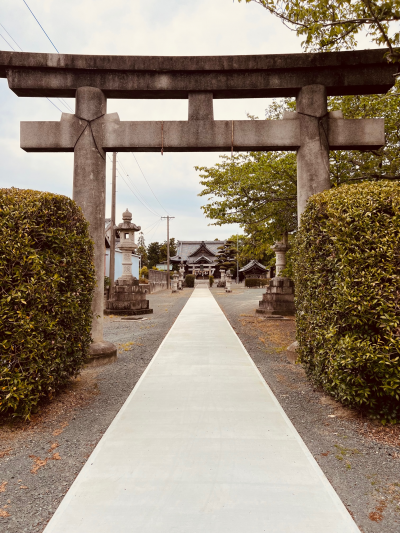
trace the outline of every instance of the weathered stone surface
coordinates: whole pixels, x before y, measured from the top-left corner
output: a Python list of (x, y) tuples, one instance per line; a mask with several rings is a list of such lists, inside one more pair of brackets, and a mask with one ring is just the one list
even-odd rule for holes
[(95, 366), (99, 366), (112, 363), (117, 359), (117, 349), (115, 345), (107, 341), (102, 340), (92, 344), (89, 350), (89, 358), (86, 365)]
[(153, 313), (153, 309), (149, 309), (149, 302), (147, 299), (147, 291), (148, 286), (143, 284), (139, 284), (139, 281), (131, 277), (130, 279), (120, 278), (116, 281), (110, 292), (110, 298), (107, 302), (104, 314), (109, 315), (132, 315)]
[(295, 341), (287, 348), (286, 353), (287, 357), (290, 362), (294, 364), (296, 362), (298, 355), (298, 343), (299, 342)]
[(313, 84), (326, 85), (328, 95), (385, 93), (394, 83), (394, 75), (397, 71), (396, 65), (388, 63), (384, 56), (387, 49), (327, 53), (190, 57), (146, 56), (110, 56), (0, 52), (0, 77), (7, 77), (10, 88), (19, 96), (42, 96), (74, 97), (77, 88), (88, 85), (101, 89), (107, 98), (187, 98), (190, 92), (211, 91), (214, 98), (254, 98), (296, 96), (301, 87)]
[(291, 316), (295, 314), (294, 297), (294, 283), (290, 278), (282, 277), (275, 277), (270, 280), (269, 284), (266, 288), (266, 293), (263, 294), (263, 298), (259, 303), (259, 308), (255, 311), (260, 314)]

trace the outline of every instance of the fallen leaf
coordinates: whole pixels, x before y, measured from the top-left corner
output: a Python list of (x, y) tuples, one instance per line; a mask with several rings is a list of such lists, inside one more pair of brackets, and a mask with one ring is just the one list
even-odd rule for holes
[(5, 481), (1, 483), (0, 486), (0, 493), (5, 492), (6, 490), (6, 486), (8, 483), (9, 482)]
[(53, 432), (53, 436), (57, 436), (61, 434), (68, 425), (68, 422), (64, 422), (59, 429), (58, 429)]
[(56, 443), (53, 443), (48, 451), (48, 453), (50, 453), (55, 449), (58, 447), (59, 447), (59, 443), (58, 442), (54, 442)]
[(10, 515), (6, 510), (6, 509), (8, 506), (6, 505), (2, 508), (0, 508), (0, 517), (3, 518), (9, 517)]
[(8, 449), (4, 451), (0, 452), (0, 458), (2, 458), (9, 454), (12, 450), (10, 447), (9, 449)]
[(26, 486), (20, 486), (20, 489), (28, 489), (28, 487)]

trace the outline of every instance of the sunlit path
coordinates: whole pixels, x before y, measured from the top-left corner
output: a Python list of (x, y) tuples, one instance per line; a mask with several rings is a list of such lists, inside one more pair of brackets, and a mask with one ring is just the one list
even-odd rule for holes
[(146, 371), (82, 470), (47, 527), (45, 533), (353, 533), (359, 530), (267, 386), (208, 289), (200, 287), (195, 290)]

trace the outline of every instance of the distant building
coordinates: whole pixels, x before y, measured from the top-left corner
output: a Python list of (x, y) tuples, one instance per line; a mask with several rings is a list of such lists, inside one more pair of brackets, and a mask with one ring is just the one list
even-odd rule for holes
[(210, 274), (217, 278), (220, 277), (219, 267), (217, 264), (217, 257), (219, 250), (218, 248), (224, 245), (226, 241), (177, 241), (177, 254), (169, 259), (174, 266), (183, 263), (185, 270), (185, 275), (190, 274), (194, 274), (198, 278), (208, 277)]
[[(167, 269), (167, 264), (166, 262), (162, 262), (164, 263), (156, 264), (156, 268), (160, 271), (166, 271)], [(170, 271), (174, 270), (173, 269), (173, 265), (171, 263), (170, 266)]]
[(256, 260), (252, 260), (239, 271), (245, 278), (269, 278), (269, 270), (264, 266)]

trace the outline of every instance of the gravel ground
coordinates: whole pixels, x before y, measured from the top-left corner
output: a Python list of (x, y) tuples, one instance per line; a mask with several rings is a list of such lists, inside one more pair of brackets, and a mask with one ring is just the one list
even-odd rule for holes
[(105, 339), (118, 344), (118, 361), (110, 365), (85, 369), (77, 380), (54, 400), (42, 408), (39, 415), (34, 416), (31, 422), (15, 424), (3, 423), (0, 427), (0, 532), (5, 533), (37, 533), (42, 531), (92, 451), (130, 393), (191, 294), (193, 289), (186, 289), (176, 295), (166, 291), (149, 296), (150, 307), (154, 309), (154, 314), (145, 316), (143, 321), (121, 321), (116, 317), (105, 317)]
[(217, 288), (212, 289), (213, 294), (263, 376), (325, 474), (354, 518), (361, 531), (365, 533), (400, 533), (400, 428), (386, 428), (378, 427), (351, 410), (346, 409), (309, 383), (301, 366), (289, 363), (284, 349), (295, 339), (295, 327), (294, 320), (283, 321), (263, 319), (254, 315), (264, 289), (246, 289), (238, 287), (230, 295)]
[[(131, 391), (189, 297), (193, 290), (185, 289), (182, 293), (172, 294), (166, 291), (149, 297), (154, 314), (145, 316), (143, 321), (124, 322), (114, 317), (106, 317), (105, 338), (119, 345), (119, 356), (117, 362), (109, 366), (85, 369), (78, 380), (34, 416), (30, 423), (3, 423), (0, 427), (0, 531), (6, 533), (38, 533), (42, 531), (83, 465)], [(350, 410), (343, 408), (309, 383), (301, 367), (288, 362), (284, 350), (294, 339), (295, 330), (294, 321), (267, 321), (254, 315), (263, 290), (235, 287), (232, 294), (225, 294), (222, 289), (213, 288), (212, 292), (262, 374), (363, 533), (398, 533), (400, 529), (400, 428), (391, 429), (379, 428)]]

